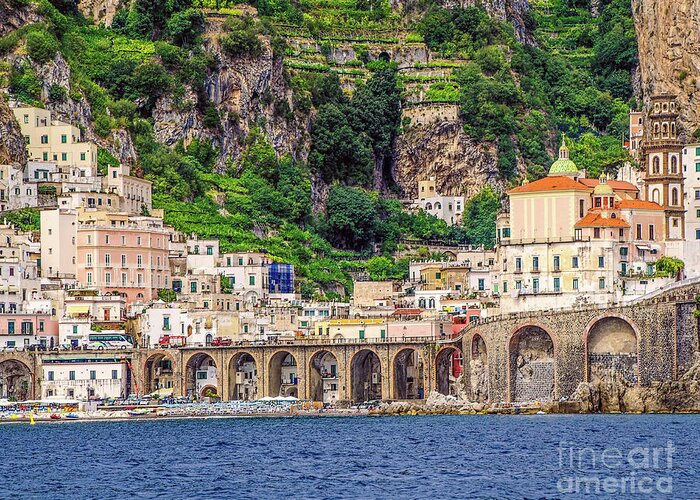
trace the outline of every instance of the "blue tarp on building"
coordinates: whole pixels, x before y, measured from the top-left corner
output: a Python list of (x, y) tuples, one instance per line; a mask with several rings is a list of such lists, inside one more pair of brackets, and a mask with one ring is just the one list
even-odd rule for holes
[(292, 264), (276, 263), (271, 263), (269, 270), (269, 293), (294, 293), (294, 268)]

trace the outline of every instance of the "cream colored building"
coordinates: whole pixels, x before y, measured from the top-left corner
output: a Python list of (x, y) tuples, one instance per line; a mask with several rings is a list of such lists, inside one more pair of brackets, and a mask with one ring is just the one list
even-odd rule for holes
[(66, 180), (70, 174), (79, 177), (95, 176), (97, 163), (97, 147), (94, 143), (82, 141), (80, 129), (68, 123), (53, 119), (50, 111), (40, 108), (25, 106), (13, 107), (13, 112), (19, 124), (27, 145), (28, 157), (32, 160), (56, 163)]
[(398, 297), (398, 291), (395, 291), (394, 281), (354, 281), (353, 286), (352, 305), (355, 307), (392, 307)]
[(445, 221), (447, 223), (451, 225), (459, 224), (461, 222), (465, 204), (465, 198), (462, 196), (445, 196), (437, 193), (435, 177), (418, 182), (418, 198), (414, 200), (414, 205), (427, 213)]
[(501, 313), (538, 309), (561, 308), (587, 303), (608, 304), (620, 301), (625, 293), (640, 290), (636, 283), (642, 276), (654, 274), (653, 263), (664, 254), (666, 241), (665, 210), (659, 203), (640, 200), (637, 188), (626, 182), (610, 181), (604, 176), (597, 180), (587, 178), (569, 158), (566, 146), (562, 145), (558, 160), (554, 162), (547, 177), (509, 191), (510, 211), (499, 215), (497, 222), (498, 254), (499, 263), (493, 278), (501, 293)]
[(128, 165), (122, 165), (118, 166), (109, 166), (106, 182), (109, 192), (115, 192), (120, 198), (120, 210), (121, 210), (133, 215), (142, 215), (145, 213), (150, 213), (152, 209), (152, 184), (150, 181), (130, 175), (130, 170)]
[(74, 211), (58, 209), (41, 211), (40, 218), (42, 281), (47, 282), (55, 280), (66, 280), (75, 284), (77, 269), (76, 263), (77, 255), (76, 239), (77, 235), (77, 217)]

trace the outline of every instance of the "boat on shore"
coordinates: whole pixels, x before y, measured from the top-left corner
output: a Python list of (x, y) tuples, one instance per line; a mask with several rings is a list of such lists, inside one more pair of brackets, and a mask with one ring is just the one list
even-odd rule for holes
[(64, 417), (67, 419), (78, 419), (81, 417), (77, 414), (73, 413), (69, 413)]
[(61, 415), (56, 413), (52, 413), (50, 416), (50, 419), (53, 420), (59, 420), (61, 419)]
[(129, 410), (128, 409), (127, 414), (132, 417), (136, 417), (145, 416), (151, 414), (151, 411), (148, 409), (132, 409), (134, 410)]

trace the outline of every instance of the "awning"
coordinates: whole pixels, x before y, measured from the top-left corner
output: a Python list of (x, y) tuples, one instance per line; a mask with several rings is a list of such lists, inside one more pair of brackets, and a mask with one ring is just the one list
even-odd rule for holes
[(69, 315), (84, 315), (89, 314), (90, 310), (90, 304), (76, 304), (74, 305), (68, 305), (66, 312)]
[(8, 286), (6, 285), (4, 285), (0, 284), (0, 292), (6, 292), (8, 290)]
[(650, 246), (646, 245), (636, 245), (636, 246), (638, 250), (649, 251), (653, 249)]
[(19, 287), (10, 285), (9, 288), (9, 292), (12, 293), (18, 293), (19, 291)]

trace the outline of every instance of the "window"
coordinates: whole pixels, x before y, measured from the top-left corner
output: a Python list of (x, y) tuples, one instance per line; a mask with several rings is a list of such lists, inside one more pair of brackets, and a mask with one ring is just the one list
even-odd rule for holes
[(137, 239), (137, 245), (140, 246), (142, 242), (142, 240), (141, 236), (138, 236)]
[[(43, 161), (48, 161), (48, 154), (47, 152), (43, 152), (42, 157)], [(46, 177), (46, 172), (45, 174), (45, 179)]]
[(555, 277), (553, 280), (554, 292), (560, 292), (561, 290), (561, 282), (559, 277)]
[(700, 172), (700, 162), (696, 162), (695, 166), (696, 172)]
[(127, 264), (127, 256), (124, 254), (122, 254), (121, 257), (121, 263), (122, 267), (125, 267)]
[(121, 236), (121, 242), (122, 246), (125, 246), (126, 244), (126, 236)]
[(365, 330), (361, 329), (360, 331), (359, 329), (359, 339), (365, 339)]
[(510, 228), (508, 227), (504, 228), (503, 229), (503, 237), (505, 238), (509, 238), (511, 233), (510, 232)]
[(14, 334), (15, 332), (15, 322), (14, 320), (10, 320), (9, 322), (8, 320), (8, 334)]
[[(672, 190), (672, 205), (677, 206), (679, 203), (679, 194), (678, 189), (674, 187)], [(696, 195), (697, 197), (697, 192)]]
[(110, 286), (111, 284), (111, 273), (105, 273), (105, 284), (106, 286)]
[(584, 199), (580, 199), (579, 202), (579, 217), (582, 218), (584, 217), (585, 200)]
[(90, 370), (89, 376), (90, 378), (90, 380), (96, 380), (96, 371), (94, 370)]
[(254, 275), (250, 275), (249, 278), (249, 285), (253, 286), (254, 284), (255, 286), (255, 277)]
[(601, 202), (601, 198), (600, 197), (596, 197), (594, 200), (594, 204), (595, 208), (600, 208), (602, 204)]
[(507, 293), (507, 283), (505, 280), (503, 283), (503, 292), (504, 294)]
[(73, 334), (77, 334), (78, 332), (78, 327), (77, 325), (73, 325), (72, 330)]
[(522, 281), (520, 280), (516, 280), (515, 283), (515, 289), (517, 290), (521, 290), (522, 286)]
[(700, 229), (696, 229), (695, 234), (696, 239), (699, 240), (700, 240)]
[(127, 284), (127, 274), (125, 273), (121, 273), (121, 286), (126, 286)]
[(75, 372), (76, 371), (72, 370), (70, 371), (69, 372), (69, 380), (74, 381), (75, 379)]
[(137, 265), (139, 268), (143, 267), (142, 262), (142, 255), (137, 255)]
[(110, 266), (111, 264), (111, 254), (105, 254), (105, 264), (106, 266)]
[(92, 279), (92, 274), (93, 273), (89, 272), (87, 274), (87, 284), (90, 285), (91, 285), (93, 280)]
[(532, 268), (533, 272), (535, 272), (539, 271), (539, 257), (536, 256), (532, 258)]
[(654, 225), (649, 225), (649, 240), (653, 240), (652, 241), (655, 239), (654, 234)]
[(639, 240), (643, 239), (642, 238), (642, 224), (637, 224), (636, 227), (636, 238)]
[(170, 320), (169, 316), (164, 316), (163, 319), (163, 330), (170, 330), (171, 326), (170, 325)]
[(553, 259), (553, 263), (554, 271), (559, 271), (560, 269), (560, 256), (554, 256)]
[(620, 250), (620, 254), (622, 257), (626, 257), (628, 254), (628, 247), (621, 247)]
[(62, 154), (61, 152), (61, 160), (63, 161), (67, 161), (67, 153), (63, 152)]
[(515, 272), (518, 273), (522, 272), (522, 261), (521, 257), (516, 257), (515, 260)]
[(49, 381), (54, 381), (54, 371), (48, 371), (47, 376)]
[(48, 144), (48, 135), (42, 135), (40, 139), (41, 144)]
[(599, 289), (605, 289), (605, 278), (599, 278)]
[(114, 369), (116, 370), (112, 370), (112, 379), (117, 379), (118, 377), (118, 370)]
[(652, 169), (654, 174), (658, 174), (660, 171), (660, 161), (658, 157), (654, 157), (653, 162), (653, 167)]
[(601, 234), (600, 228), (594, 228), (594, 238), (599, 239)]
[(61, 137), (61, 142), (62, 144), (66, 144), (67, 142), (67, 136), (66, 134), (62, 134)]
[(23, 117), (23, 123), (28, 124), (29, 122), (29, 116), (28, 114), (24, 114)]
[(209, 255), (213, 255), (213, 247), (211, 246), (207, 246), (206, 249), (206, 254)]
[(538, 278), (534, 278), (533, 281), (533, 289), (534, 293), (538, 293), (539, 291), (539, 280)]
[(191, 293), (196, 293), (197, 291), (197, 282), (195, 281), (193, 281), (190, 283)]
[(39, 332), (44, 332), (45, 328), (45, 324), (43, 320), (40, 320), (39, 323)]
[(582, 229), (578, 228), (576, 229), (575, 230), (574, 239), (577, 241), (581, 241), (582, 239)]
[(572, 282), (572, 286), (573, 290), (578, 290), (579, 288), (579, 279), (577, 278), (573, 278)]
[(599, 256), (598, 259), (598, 267), (600, 268), (604, 268), (605, 266), (605, 260), (604, 256)]
[(137, 284), (139, 287), (142, 286), (143, 282), (143, 275), (140, 273), (138, 273), (137, 276)]
[(579, 266), (579, 257), (577, 256), (573, 256), (572, 259), (572, 268), (577, 269)]
[(85, 161), (86, 158), (86, 154), (83, 152), (81, 152), (80, 155), (80, 159), (81, 161)]
[(485, 289), (485, 281), (483, 278), (478, 280), (478, 287), (479, 291), (484, 291)]

